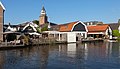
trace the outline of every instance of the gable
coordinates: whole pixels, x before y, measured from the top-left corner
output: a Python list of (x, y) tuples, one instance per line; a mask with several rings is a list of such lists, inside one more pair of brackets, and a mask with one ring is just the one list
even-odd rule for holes
[(31, 23), (29, 23), (24, 27), (22, 31), (26, 30), (26, 29), (31, 31), (29, 32), (37, 31), (36, 28), (37, 27), (39, 26), (35, 24), (34, 24), (30, 22)]
[(24, 32), (35, 32), (37, 30), (34, 30), (34, 28), (30, 26), (26, 27), (23, 31)]
[(81, 23), (79, 23), (75, 25), (73, 29), (73, 31), (86, 31), (85, 26)]

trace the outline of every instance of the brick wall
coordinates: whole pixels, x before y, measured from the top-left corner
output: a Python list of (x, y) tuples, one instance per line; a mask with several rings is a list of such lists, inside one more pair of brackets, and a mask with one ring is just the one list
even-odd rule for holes
[(4, 11), (2, 7), (0, 5), (0, 41), (3, 41), (3, 30), (4, 18)]
[(39, 21), (39, 25), (43, 25), (43, 24), (47, 23), (47, 16), (45, 15), (41, 15)]

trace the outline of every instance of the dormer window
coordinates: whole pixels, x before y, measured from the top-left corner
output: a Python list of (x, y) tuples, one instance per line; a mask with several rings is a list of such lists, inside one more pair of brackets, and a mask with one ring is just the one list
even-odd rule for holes
[(67, 29), (68, 27), (66, 24), (65, 28)]

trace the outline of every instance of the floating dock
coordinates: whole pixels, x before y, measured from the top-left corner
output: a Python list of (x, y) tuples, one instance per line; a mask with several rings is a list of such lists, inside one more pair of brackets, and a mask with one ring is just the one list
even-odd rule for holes
[(85, 39), (80, 42), (103, 42), (105, 40), (101, 39), (93, 39), (91, 40)]

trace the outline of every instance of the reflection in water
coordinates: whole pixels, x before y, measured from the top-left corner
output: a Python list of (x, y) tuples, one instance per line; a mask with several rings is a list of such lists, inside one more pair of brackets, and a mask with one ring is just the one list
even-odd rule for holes
[(72, 43), (74, 44), (68, 44), (67, 47), (67, 55), (70, 57), (75, 57), (76, 55), (76, 43)]
[(5, 60), (4, 58), (5, 54), (4, 52), (0, 52), (0, 69), (3, 69), (3, 67)]
[(49, 47), (47, 46), (41, 46), (40, 48), (39, 46), (40, 56), (40, 69), (46, 69), (48, 61), (49, 51)]
[(110, 43), (106, 42), (102, 43), (103, 42), (99, 42), (95, 43), (90, 43), (78, 44), (74, 43), (65, 45), (53, 45), (47, 46), (49, 45), (43, 46), (35, 46), (27, 48), (20, 49), (8, 50), (1, 50), (0, 53), (0, 69), (120, 69), (120, 43)]

